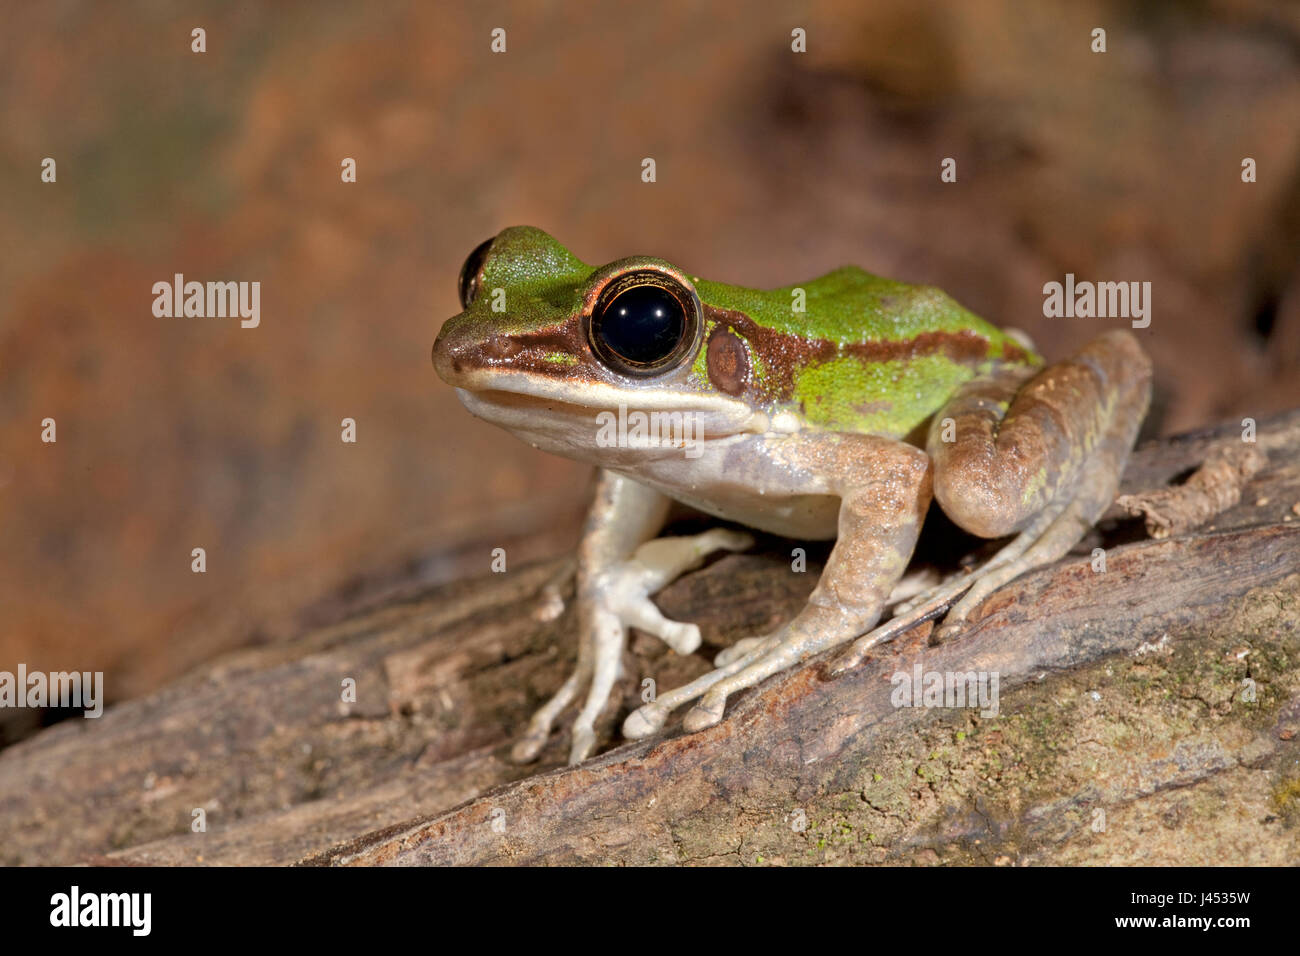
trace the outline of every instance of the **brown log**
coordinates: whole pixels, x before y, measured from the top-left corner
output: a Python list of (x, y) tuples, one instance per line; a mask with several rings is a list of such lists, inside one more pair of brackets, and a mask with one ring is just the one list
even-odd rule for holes
[[(704, 652), (681, 658), (642, 634), (633, 640), (621, 699), (604, 714), (605, 751), (577, 769), (563, 766), (567, 733), (558, 733), (533, 769), (509, 764), (508, 747), (534, 707), (560, 684), (573, 662), (572, 608), (548, 621), (541, 589), (572, 563), (562, 559), (394, 599), (309, 629), (293, 640), (231, 654), (152, 695), (112, 707), (98, 720), (69, 719), (0, 753), (0, 862), (154, 864), (699, 863), (1295, 863), (1300, 850), (1300, 516), (1300, 411), (1260, 426), (1259, 444), (1270, 458), (1237, 504), (1194, 532), (1152, 542), (1134, 521), (1111, 522), (1066, 560), (1009, 584), (986, 601), (965, 632), (934, 647), (926, 624), (877, 649), (854, 671), (831, 681), (825, 656), (735, 698), (719, 726), (687, 736), (675, 721), (659, 736), (629, 745), (614, 735), (646, 675), (663, 688), (702, 673), (718, 647), (781, 622), (799, 607), (819, 571), (813, 550), (806, 574), (791, 571), (788, 542), (768, 538), (755, 553), (725, 557), (667, 587), (657, 598), (666, 614), (702, 624)], [(999, 715), (982, 717), (977, 709), (894, 707), (891, 676), (923, 671), (998, 673)], [(1148, 443), (1130, 461), (1124, 491), (1148, 490), (1188, 473), (1214, 449), (1241, 440), (1237, 428)], [(356, 680), (357, 704), (341, 704), (341, 681)], [(205, 808), (207, 832), (191, 832), (192, 810)], [(1105, 573), (1093, 571), (1093, 547), (1105, 547)]]

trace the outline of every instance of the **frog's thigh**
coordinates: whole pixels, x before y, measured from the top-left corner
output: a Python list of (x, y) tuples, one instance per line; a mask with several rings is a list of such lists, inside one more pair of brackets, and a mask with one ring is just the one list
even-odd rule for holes
[(1150, 363), (1131, 333), (1121, 330), (1100, 336), (1069, 360), (1050, 365), (1025, 381), (1023, 371), (1007, 370), (965, 384), (934, 418), (926, 447), (934, 463), (934, 496), (948, 516), (967, 531), (990, 539), (1020, 531), (1061, 495), (1072, 496), (1084, 474), (1095, 471), (1094, 452), (1105, 443), (1126, 440), (1129, 448), (1146, 410), (1150, 384)]
[[(1009, 560), (993, 562), (950, 613), (946, 627), (950, 631), (989, 593), (1023, 572), (1059, 559), (1082, 538), (1111, 502), (1149, 401), (1151, 365), (1131, 332), (1117, 331), (1100, 336), (1070, 360), (1046, 367), (1018, 388), (1010, 375), (972, 382), (958, 392), (933, 423), (928, 447), (935, 464), (935, 496), (946, 513), (963, 528), (989, 538), (1020, 531), (1021, 535), (1006, 551)], [(945, 417), (955, 423), (956, 441), (942, 441)]]
[[(728, 695), (751, 686), (814, 655), (856, 637), (877, 621), (894, 584), (902, 575), (911, 556), (930, 499), (931, 475), (929, 456), (902, 443), (869, 435), (801, 435), (800, 444), (783, 446), (804, 468), (812, 461), (841, 498), (836, 543), (807, 605), (794, 619), (754, 652), (707, 677), (719, 677), (683, 721), (686, 729), (695, 731), (720, 720)], [(702, 689), (709, 681), (699, 681), (691, 690)]]

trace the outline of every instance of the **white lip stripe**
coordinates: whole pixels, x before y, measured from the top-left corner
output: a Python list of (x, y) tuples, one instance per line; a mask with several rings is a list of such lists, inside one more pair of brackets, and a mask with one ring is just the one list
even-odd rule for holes
[[(702, 403), (665, 405), (629, 404), (625, 395), (616, 389), (611, 390), (617, 401), (609, 408), (587, 402), (580, 404), (518, 392), (503, 393), (500, 389), (481, 392), (457, 387), (457, 395), (463, 406), (472, 414), (513, 432), (536, 431), (547, 420), (562, 434), (581, 421), (591, 422), (600, 413), (620, 408), (649, 413), (671, 413), (674, 409), (696, 416), (702, 416), (700, 427), (711, 441), (739, 434), (763, 434), (770, 429), (770, 421), (767, 415), (738, 403), (729, 403), (721, 407), (716, 402), (706, 405)], [(508, 394), (525, 400), (517, 403), (497, 400), (492, 396)]]
[(626, 388), (595, 382), (571, 385), (518, 371), (505, 373), (483, 370), (462, 374), (454, 384), (456, 388), (472, 392), (499, 391), (537, 399), (558, 401), (573, 405), (597, 409), (617, 408), (620, 404), (649, 411), (692, 410), (720, 414), (742, 422), (756, 413), (744, 402), (715, 395), (655, 387), (640, 388), (632, 386)]

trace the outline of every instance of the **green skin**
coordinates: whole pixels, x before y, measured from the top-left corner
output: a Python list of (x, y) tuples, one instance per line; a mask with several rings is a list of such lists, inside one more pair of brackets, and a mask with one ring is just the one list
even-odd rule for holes
[[(1021, 342), (974, 315), (937, 289), (908, 285), (847, 267), (801, 285), (761, 291), (701, 280), (660, 259), (636, 256), (598, 268), (585, 264), (540, 229), (513, 226), (495, 237), (471, 279), (467, 309), (445, 324), (434, 346), (434, 365), (469, 410), (543, 449), (599, 466), (597, 494), (578, 553), (578, 669), (534, 718), (513, 754), (520, 761), (537, 757), (557, 717), (587, 686), (587, 698), (573, 725), (570, 761), (584, 760), (596, 743), (594, 724), (618, 678), (627, 628), (636, 625), (688, 654), (700, 644), (697, 627), (664, 619), (648, 596), (715, 550), (747, 547), (746, 536), (726, 531), (655, 540), (672, 499), (736, 523), (799, 539), (836, 538), (832, 553), (805, 610), (774, 633), (744, 640), (716, 657), (717, 670), (634, 711), (624, 723), (624, 736), (642, 737), (660, 728), (675, 707), (700, 698), (682, 722), (692, 732), (720, 721), (727, 696), (830, 648), (858, 639), (851, 658), (968, 593), (950, 610), (943, 633), (951, 632), (986, 595), (1012, 577), (1065, 555), (1110, 503), (1149, 400), (1150, 363), (1129, 331), (1107, 332), (1068, 361), (1047, 366)], [(630, 375), (592, 348), (589, 319), (608, 283), (631, 276), (656, 276), (694, 293), (700, 306), (679, 360), (654, 374)], [(906, 567), (932, 496), (957, 525), (984, 537), (1016, 536), (977, 572), (915, 597), (890, 623), (873, 631)], [(601, 425), (629, 411), (687, 415), (695, 426), (690, 452), (668, 441), (653, 447), (610, 444)]]

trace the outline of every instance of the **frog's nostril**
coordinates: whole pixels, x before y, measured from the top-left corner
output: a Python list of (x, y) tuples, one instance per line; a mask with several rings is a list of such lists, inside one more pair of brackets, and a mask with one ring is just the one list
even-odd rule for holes
[(482, 353), (485, 358), (492, 359), (507, 359), (517, 354), (521, 349), (521, 345), (515, 340), (507, 336), (495, 335), (483, 342)]
[(506, 362), (523, 351), (525, 346), (507, 335), (491, 335), (485, 338), (454, 330), (448, 334), (441, 333), (436, 337), (433, 348), (433, 363), (439, 375), (446, 379), (489, 365)]

